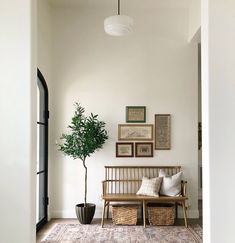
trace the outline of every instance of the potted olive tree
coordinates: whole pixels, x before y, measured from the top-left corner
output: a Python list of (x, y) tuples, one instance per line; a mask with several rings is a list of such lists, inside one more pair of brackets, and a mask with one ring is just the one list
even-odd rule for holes
[(72, 119), (71, 123), (68, 127), (70, 131), (66, 134), (62, 134), (61, 139), (63, 140), (63, 144), (59, 144), (59, 150), (65, 154), (75, 159), (79, 159), (81, 160), (85, 170), (85, 174), (84, 185), (85, 183), (84, 203), (76, 204), (76, 214), (79, 221), (83, 224), (90, 224), (93, 218), (95, 211), (96, 204), (91, 203), (87, 203), (87, 172), (86, 159), (97, 150), (102, 148), (104, 144), (106, 139), (108, 139), (107, 131), (105, 129), (105, 122), (97, 120), (98, 115), (94, 115), (91, 113), (89, 117), (84, 115), (85, 110), (79, 103), (75, 103), (75, 113)]

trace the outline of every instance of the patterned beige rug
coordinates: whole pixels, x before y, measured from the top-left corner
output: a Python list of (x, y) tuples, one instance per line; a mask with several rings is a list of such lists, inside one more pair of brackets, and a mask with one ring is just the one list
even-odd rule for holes
[(44, 243), (98, 243), (142, 243), (146, 242), (151, 243), (202, 243), (202, 228), (198, 225), (192, 225), (187, 228), (183, 226), (149, 226), (144, 229), (142, 225), (136, 226), (118, 226), (110, 224), (106, 225), (103, 229), (99, 224), (82, 225), (78, 224), (56, 224), (51, 231), (41, 242)]

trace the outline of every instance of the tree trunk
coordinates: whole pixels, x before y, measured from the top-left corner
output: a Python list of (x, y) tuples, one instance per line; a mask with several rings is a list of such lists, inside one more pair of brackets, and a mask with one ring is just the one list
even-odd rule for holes
[(83, 161), (83, 165), (85, 169), (85, 190), (84, 201), (84, 205), (86, 208), (87, 198), (87, 168), (85, 162), (85, 158)]

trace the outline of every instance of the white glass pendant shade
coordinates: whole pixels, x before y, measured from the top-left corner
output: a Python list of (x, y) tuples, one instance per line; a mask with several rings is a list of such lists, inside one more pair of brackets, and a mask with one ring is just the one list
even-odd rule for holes
[(122, 15), (116, 15), (108, 17), (104, 20), (104, 29), (107, 34), (114, 36), (123, 36), (132, 33), (133, 29), (133, 24), (134, 22), (132, 18), (128, 16)]

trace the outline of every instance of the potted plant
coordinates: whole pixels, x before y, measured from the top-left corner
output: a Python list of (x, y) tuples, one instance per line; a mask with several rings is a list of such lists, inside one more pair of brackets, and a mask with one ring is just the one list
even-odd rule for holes
[(84, 203), (76, 204), (76, 214), (79, 221), (83, 224), (90, 224), (93, 218), (95, 211), (95, 204), (91, 203), (87, 203), (87, 172), (86, 159), (97, 150), (102, 148), (104, 144), (106, 139), (108, 139), (107, 131), (105, 129), (105, 122), (97, 120), (98, 115), (94, 115), (91, 113), (89, 117), (84, 115), (85, 110), (79, 103), (75, 103), (75, 113), (72, 119), (71, 123), (68, 127), (70, 131), (66, 134), (62, 134), (61, 139), (63, 140), (63, 144), (59, 144), (59, 150), (65, 154), (75, 159), (79, 159), (82, 161), (85, 171), (85, 178), (84, 180), (85, 184)]

